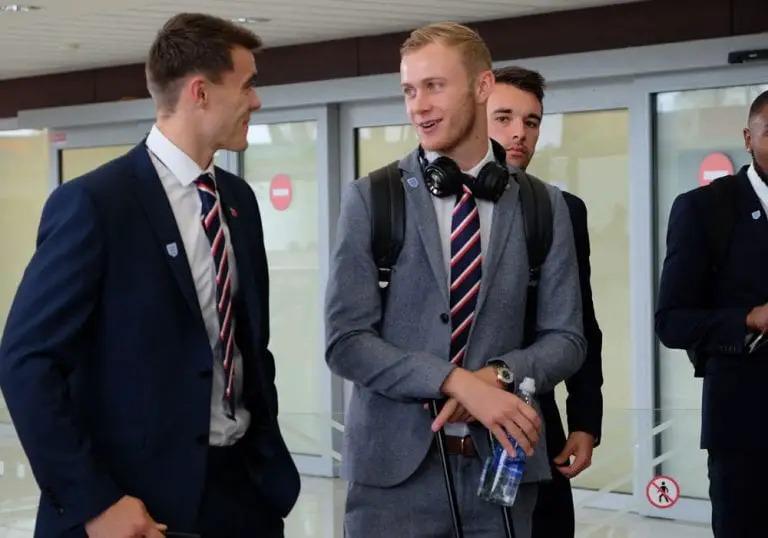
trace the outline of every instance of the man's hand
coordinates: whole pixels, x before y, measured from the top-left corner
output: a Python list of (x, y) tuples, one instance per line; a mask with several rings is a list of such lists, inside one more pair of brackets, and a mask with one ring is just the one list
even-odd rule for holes
[[(444, 382), (442, 392), (458, 403), (473, 417), (484, 425), (496, 438), (509, 454), (515, 452), (508, 435), (515, 439), (520, 446), (529, 456), (533, 455), (534, 447), (538, 442), (541, 425), (541, 421), (535, 410), (518, 397), (497, 387), (492, 387), (479, 375), (457, 367)], [(443, 427), (454, 410), (444, 408), (433, 424), (431, 429), (436, 432)]]
[[(591, 466), (592, 456), (594, 447), (595, 439), (591, 434), (584, 432), (572, 432), (569, 436), (563, 450), (554, 460), (560, 472), (569, 479), (572, 479)], [(573, 461), (570, 465), (562, 466), (568, 461), (571, 456), (575, 456)]]
[(754, 308), (750, 311), (746, 319), (746, 324), (749, 330), (755, 333), (768, 333), (768, 305), (762, 305)]
[(142, 502), (138, 499), (129, 496), (125, 496), (97, 517), (86, 523), (85, 529), (89, 538), (162, 538), (167, 527), (157, 523), (151, 518)]
[[(447, 423), (470, 423), (476, 420), (455, 398), (450, 398), (444, 405), (437, 418)], [(496, 368), (491, 367), (485, 367), (472, 373), (490, 385), (501, 389), (502, 387), (497, 378)], [(429, 410), (429, 404), (425, 404), (424, 408)]]

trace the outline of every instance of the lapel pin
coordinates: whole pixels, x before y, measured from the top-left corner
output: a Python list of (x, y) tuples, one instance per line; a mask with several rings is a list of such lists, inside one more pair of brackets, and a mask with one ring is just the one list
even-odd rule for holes
[(175, 241), (166, 245), (166, 250), (169, 255), (174, 258), (178, 255), (178, 247)]
[(412, 188), (416, 188), (418, 185), (418, 180), (414, 177), (409, 177), (407, 180), (407, 184)]
[(235, 208), (231, 207), (230, 206), (229, 211), (230, 213), (233, 218), (235, 218), (239, 215), (238, 214)]
[(761, 212), (758, 210), (755, 211), (751, 213), (752, 217), (754, 220), (758, 220), (760, 218)]

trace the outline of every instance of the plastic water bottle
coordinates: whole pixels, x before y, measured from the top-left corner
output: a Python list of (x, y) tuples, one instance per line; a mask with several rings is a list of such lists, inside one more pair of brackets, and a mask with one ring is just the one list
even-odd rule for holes
[[(526, 465), (527, 455), (513, 438), (509, 436), (512, 445), (516, 450), (516, 454), (509, 454), (498, 441), (493, 444), (493, 453), (487, 458), (481, 475), (478, 496), (485, 501), (506, 506), (513, 506)], [(526, 377), (519, 386), (518, 396), (531, 406), (535, 392), (535, 382), (532, 378)]]

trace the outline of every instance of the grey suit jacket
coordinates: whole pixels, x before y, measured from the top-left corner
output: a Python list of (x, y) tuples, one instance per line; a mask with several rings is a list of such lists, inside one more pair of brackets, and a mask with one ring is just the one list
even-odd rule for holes
[[(326, 360), (332, 372), (355, 383), (346, 418), (341, 472), (344, 479), (372, 486), (389, 487), (405, 481), (426, 457), (433, 438), (430, 415), (422, 406), (425, 399), (441, 398), (440, 387), (454, 367), (449, 361), (450, 323), (445, 321), (449, 308), (448, 282), (433, 203), (425, 186), (416, 150), (401, 161), (406, 201), (406, 227), (403, 247), (392, 274), (386, 311), (382, 313), (377, 272), (371, 252), (371, 222), (370, 181), (366, 176), (345, 187), (326, 293)], [(521, 350), (528, 272), (527, 255), (517, 182), (512, 182), (495, 207), (477, 306), (463, 367), (473, 371), (484, 367), (489, 360), (501, 359), (510, 367), (519, 383), (524, 377), (534, 377), (538, 393), (545, 393), (578, 370), (584, 360), (586, 345), (582, 330), (579, 278), (572, 230), (566, 204), (557, 188), (548, 187), (553, 207), (553, 242), (540, 279), (537, 340), (529, 347)], [(535, 453), (528, 461), (524, 482), (545, 481), (551, 477), (543, 431)], [(482, 456), (488, 455), (490, 445), (486, 429), (476, 421), (470, 430)], [(380, 334), (374, 327), (382, 320)]]

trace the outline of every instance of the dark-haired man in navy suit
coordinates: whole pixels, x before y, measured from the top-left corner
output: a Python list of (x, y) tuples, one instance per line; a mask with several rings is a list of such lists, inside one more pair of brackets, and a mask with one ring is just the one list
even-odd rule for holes
[[(731, 207), (711, 187), (700, 187), (679, 195), (672, 205), (667, 232), (667, 250), (660, 282), (656, 315), (656, 332), (661, 342), (669, 348), (691, 350), (704, 357), (701, 446), (708, 451), (709, 493), (712, 505), (712, 525), (715, 538), (744, 538), (763, 535), (765, 526), (764, 513), (768, 503), (768, 470), (763, 462), (768, 436), (762, 417), (766, 380), (768, 376), (768, 346), (760, 346), (750, 353), (748, 343), (752, 336), (768, 333), (768, 178), (768, 94), (766, 90), (751, 105), (744, 134), (745, 147), (753, 161), (734, 175), (714, 180), (733, 194)], [(712, 241), (708, 240), (707, 223), (714, 219), (714, 203), (723, 211), (734, 211), (724, 258), (716, 259)]]
[(226, 20), (199, 14), (182, 14), (171, 18), (156, 36), (147, 61), (147, 83), (157, 108), (157, 121), (146, 139), (125, 155), (54, 190), (43, 210), (36, 251), (25, 273), (10, 312), (0, 350), (0, 384), (41, 493), (35, 537), (158, 538), (165, 532), (195, 533), (205, 538), (283, 537), (283, 519), (293, 507), (299, 492), (299, 475), (278, 429), (274, 360), (269, 351), (269, 285), (261, 219), (255, 196), (245, 181), (212, 165), (218, 149), (245, 150), (250, 114), (261, 106), (253, 86), (256, 71), (254, 53), (262, 44), (255, 34)]
[[(587, 342), (586, 358), (580, 369), (565, 382), (568, 393), (567, 401), (568, 438), (565, 433), (553, 391), (540, 395), (540, 399), (553, 480), (541, 485), (533, 518), (532, 538), (573, 538), (575, 534), (575, 518), (570, 480), (591, 466), (593, 449), (600, 441), (603, 409), (602, 386), (602, 334), (595, 316), (590, 279), (590, 249), (586, 206), (580, 198), (568, 192), (563, 192), (571, 220), (579, 269), (579, 279), (582, 297), (583, 332)], [(540, 73), (520, 67), (511, 66), (494, 70), (496, 83), (488, 105), (489, 134), (506, 148), (508, 162), (522, 169), (526, 169), (534, 155), (543, 117), (544, 79)]]

